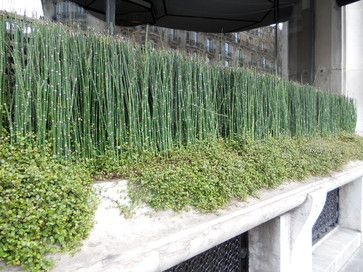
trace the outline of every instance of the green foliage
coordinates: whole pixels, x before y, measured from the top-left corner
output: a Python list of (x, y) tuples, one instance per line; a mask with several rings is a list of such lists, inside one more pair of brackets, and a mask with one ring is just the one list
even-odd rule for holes
[[(129, 151), (147, 150), (153, 152), (178, 147), (212, 137), (219, 138), (245, 137), (249, 135), (257, 139), (274, 136), (325, 135), (354, 131), (356, 118), (353, 100), (335, 94), (321, 92), (309, 86), (304, 86), (275, 77), (240, 68), (227, 68), (210, 65), (199, 59), (191, 59), (177, 52), (157, 51), (115, 38), (94, 33), (71, 30), (61, 25), (36, 21), (28, 22), (14, 18), (0, 16), (0, 48), (5, 49), (0, 58), (0, 71), (7, 71), (5, 78), (0, 72), (0, 113), (2, 108), (3, 118), (0, 117), (0, 126), (5, 127), (10, 134), (13, 142), (17, 142), (17, 135), (26, 135), (30, 132), (36, 134), (36, 141), (40, 147), (47, 139), (51, 142), (54, 154), (68, 157), (74, 154), (85, 159), (108, 153), (109, 156), (118, 157)], [(12, 27), (11, 36), (5, 32), (5, 22), (11, 22)], [(31, 28), (31, 32), (23, 30)]]
[(363, 159), (363, 138), (348, 135), (339, 137), (311, 138), (302, 137), (296, 138), (283, 137), (279, 138), (267, 138), (261, 141), (239, 140), (226, 141), (220, 140), (203, 141), (156, 155), (149, 154), (142, 157), (122, 161), (117, 171), (118, 175), (131, 178), (130, 195), (135, 203), (143, 201), (155, 209), (172, 209), (178, 211), (190, 207), (209, 212), (221, 208), (234, 199), (243, 200), (248, 196), (255, 195), (260, 189), (273, 188), (289, 180), (299, 180), (312, 176), (326, 175), (333, 170), (337, 170), (350, 160)]
[[(263, 188), (273, 188), (288, 179), (299, 179), (312, 175), (325, 174), (351, 159), (362, 157), (362, 140), (352, 136), (321, 138), (319, 137), (354, 131), (356, 120), (355, 106), (352, 100), (338, 95), (318, 91), (312, 87), (285, 81), (277, 77), (239, 68), (227, 68), (209, 65), (201, 60), (189, 58), (177, 52), (157, 51), (103, 35), (71, 30), (61, 25), (38, 21), (28, 21), (5, 15), (0, 16), (0, 259), (11, 265), (21, 265), (31, 271), (46, 270), (50, 264), (45, 255), (51, 252), (76, 246), (86, 235), (90, 229), (93, 210), (90, 176), (84, 165), (97, 176), (114, 177), (119, 175), (132, 178), (130, 194), (136, 203), (140, 199), (156, 209), (180, 210), (191, 207), (204, 211), (211, 211), (224, 206), (232, 199), (243, 199)], [(23, 144), (23, 136), (34, 134), (29, 144)], [(57, 158), (68, 158), (68, 162), (59, 161), (47, 154), (53, 154)], [(11, 145), (3, 137), (9, 134)], [(130, 212), (127, 207), (119, 207), (124, 211)], [(51, 150), (45, 148), (48, 141)]]
[[(6, 34), (5, 29), (6, 25), (4, 20), (0, 20), (0, 134), (2, 133), (3, 127), (2, 129), (3, 123), (4, 113), (5, 109), (3, 108), (4, 106), (5, 83), (6, 66), (5, 42), (5, 38)], [(1, 139), (1, 134), (0, 137)]]
[(80, 166), (54, 160), (45, 150), (39, 150), (37, 147), (27, 144), (22, 139), (18, 145), (0, 144), (0, 260), (9, 265), (20, 265), (28, 271), (47, 271), (53, 262), (45, 257), (51, 253), (75, 248), (87, 235), (92, 225), (94, 206), (94, 198), (92, 192), (90, 175)]

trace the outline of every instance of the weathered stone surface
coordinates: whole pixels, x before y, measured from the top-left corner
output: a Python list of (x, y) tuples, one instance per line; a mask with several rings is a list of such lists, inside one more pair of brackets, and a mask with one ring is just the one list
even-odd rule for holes
[[(194, 211), (185, 212), (179, 214), (168, 211), (156, 213), (145, 207), (139, 208), (131, 219), (124, 219), (117, 207), (117, 203), (127, 203), (127, 199), (124, 199), (127, 181), (115, 181), (96, 184), (96, 188), (102, 192), (103, 197), (97, 211), (95, 219), (96, 223), (92, 232), (79, 252), (73, 256), (63, 255), (58, 257), (58, 263), (53, 271), (144, 271), (161, 271), (190, 258), (229, 239), (290, 211), (307, 201), (308, 195), (314, 195), (314, 192), (326, 192), (346, 184), (363, 176), (363, 162), (353, 162), (342, 171), (325, 178), (314, 178), (302, 183), (288, 183), (274, 190), (261, 192), (259, 200), (252, 198), (243, 203), (234, 202), (228, 207), (214, 214), (200, 214)], [(308, 216), (310, 224), (314, 217)], [(310, 207), (319, 202), (312, 201)], [(311, 237), (307, 239), (311, 242)]]

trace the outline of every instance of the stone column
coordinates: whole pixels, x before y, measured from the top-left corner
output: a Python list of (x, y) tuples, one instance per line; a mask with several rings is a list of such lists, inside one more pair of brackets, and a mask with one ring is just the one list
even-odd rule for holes
[(313, 85), (319, 88), (337, 93), (342, 93), (342, 77), (343, 73), (342, 66), (342, 9), (337, 5), (336, 0), (299, 0), (294, 10), (293, 16), (289, 23), (289, 79), (303, 83)]
[(106, 17), (106, 21), (108, 33), (112, 35), (114, 34), (115, 23), (116, 7), (116, 0), (107, 0), (105, 1)]
[(348, 184), (340, 188), (339, 207), (340, 207), (339, 224), (340, 227), (349, 229), (357, 231), (361, 233), (361, 243), (363, 238), (362, 234), (363, 232), (363, 179), (360, 178), (355, 181)]
[(346, 6), (343, 10), (344, 35), (343, 36), (344, 43), (345, 63), (345, 89), (346, 95), (355, 99), (358, 112), (358, 118), (356, 130), (359, 134), (363, 135), (363, 26), (363, 1), (359, 1), (357, 2)]
[(56, 14), (55, 7), (55, 1), (51, 0), (42, 0), (41, 2), (43, 10), (43, 13), (46, 18), (50, 20), (52, 20), (54, 19)]
[(312, 272), (312, 228), (316, 220), (320, 214), (324, 206), (326, 199), (326, 191), (318, 191), (308, 195), (306, 200), (302, 205), (295, 209), (266, 223), (259, 226), (249, 231), (249, 247), (250, 253), (249, 258), (250, 268), (250, 272), (264, 272), (268, 271), (275, 272), (286, 272), (297, 271)]

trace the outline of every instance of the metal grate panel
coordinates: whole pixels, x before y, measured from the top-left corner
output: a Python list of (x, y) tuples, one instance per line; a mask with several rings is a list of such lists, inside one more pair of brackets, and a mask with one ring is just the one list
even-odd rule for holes
[(247, 233), (244, 233), (221, 244), (190, 259), (165, 271), (166, 272), (248, 272), (248, 237)]
[(339, 189), (335, 189), (335, 190), (328, 192), (326, 202), (322, 211), (314, 225), (312, 231), (312, 240), (313, 244), (314, 244), (327, 234), (338, 225), (339, 213)]

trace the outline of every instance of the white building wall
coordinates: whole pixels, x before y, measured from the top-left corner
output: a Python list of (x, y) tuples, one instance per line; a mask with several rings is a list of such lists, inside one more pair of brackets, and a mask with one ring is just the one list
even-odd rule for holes
[(345, 26), (344, 24), (345, 38), (344, 48), (345, 56), (345, 84), (344, 84), (346, 95), (353, 97), (356, 101), (358, 112), (358, 119), (356, 131), (363, 136), (363, 0), (362, 0), (345, 7)]

